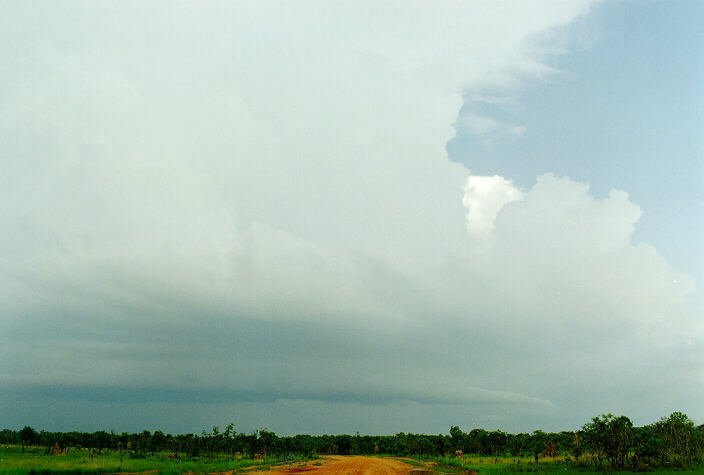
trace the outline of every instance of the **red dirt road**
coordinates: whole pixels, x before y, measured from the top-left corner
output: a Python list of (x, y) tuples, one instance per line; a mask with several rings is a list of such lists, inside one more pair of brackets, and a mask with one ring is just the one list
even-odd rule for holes
[[(380, 458), (376, 457), (348, 456), (326, 456), (316, 461), (290, 466), (273, 467), (270, 471), (258, 472), (253, 472), (257, 474), (268, 475), (297, 474), (297, 473), (321, 475), (337, 474), (350, 475), (371, 475), (375, 474), (394, 475), (400, 474), (407, 475), (414, 467), (393, 459)], [(323, 463), (320, 465), (313, 465), (316, 463)]]

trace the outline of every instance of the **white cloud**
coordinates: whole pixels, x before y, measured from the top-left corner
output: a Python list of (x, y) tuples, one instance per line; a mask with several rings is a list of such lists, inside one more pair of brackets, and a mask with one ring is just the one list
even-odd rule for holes
[[(492, 222), (491, 247), (475, 258), (488, 271), (484, 277), (497, 280), (492, 285), (512, 318), (551, 322), (557, 326), (586, 328), (596, 332), (606, 329), (619, 332), (629, 332), (663, 323), (663, 319), (674, 316), (673, 312), (686, 295), (694, 290), (694, 283), (690, 278), (675, 271), (649, 246), (630, 242), (634, 227), (642, 211), (629, 200), (626, 193), (614, 190), (606, 198), (599, 200), (590, 195), (586, 185), (548, 174), (540, 177), (532, 189), (522, 194), (500, 177), (475, 177), (488, 191), (482, 194), (479, 187), (468, 187), (470, 206), (468, 225), (472, 232), (472, 212), (487, 204), (489, 219), (476, 218), (478, 228), (488, 232), (487, 223)], [(509, 206), (503, 206), (507, 196), (521, 196)]]
[(511, 182), (500, 176), (477, 176), (471, 175), (467, 178), (463, 200), (463, 204), (468, 210), (466, 218), (468, 232), (474, 236), (485, 236), (493, 230), (496, 216), (503, 206), (509, 203), (523, 198), (523, 193), (513, 186)]

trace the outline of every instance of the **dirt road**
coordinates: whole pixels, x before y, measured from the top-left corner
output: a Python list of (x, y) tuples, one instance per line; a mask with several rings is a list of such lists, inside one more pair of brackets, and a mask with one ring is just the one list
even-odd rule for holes
[(395, 475), (400, 474), (407, 475), (414, 467), (393, 459), (380, 458), (376, 457), (350, 456), (323, 456), (319, 460), (306, 463), (289, 466), (274, 467), (270, 471), (260, 472), (256, 472), (256, 474), (293, 474), (300, 473), (320, 475), (332, 474), (355, 475), (369, 475), (376, 474)]

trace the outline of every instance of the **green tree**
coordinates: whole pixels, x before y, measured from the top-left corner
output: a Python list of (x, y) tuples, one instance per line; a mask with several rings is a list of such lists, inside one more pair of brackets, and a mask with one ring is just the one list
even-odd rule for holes
[(540, 454), (544, 451), (545, 444), (547, 440), (547, 434), (541, 430), (535, 430), (531, 435), (529, 444), (530, 450), (534, 458), (535, 463), (537, 468), (539, 462), (539, 458)]
[(29, 426), (25, 426), (19, 433), (22, 446), (22, 452), (24, 453), (25, 449), (25, 445), (33, 445), (38, 440), (39, 436), (36, 430)]
[(258, 434), (259, 450), (262, 455), (265, 455), (275, 453), (278, 438), (274, 432), (264, 428), (260, 430), (259, 429)]
[(223, 436), (225, 446), (225, 450), (232, 458), (234, 455), (234, 439), (236, 432), (234, 429), (234, 423), (231, 423), (226, 426)]
[(591, 422), (584, 425), (583, 430), (587, 443), (596, 456), (599, 465), (603, 466), (606, 460), (613, 466), (623, 468), (627, 462), (628, 453), (633, 441), (633, 425), (629, 418), (625, 416), (616, 417), (611, 414), (606, 414), (599, 417), (594, 417)]
[(449, 431), (454, 449), (455, 450), (460, 450), (464, 448), (464, 433), (460, 430), (459, 426), (451, 426), (450, 431)]
[(652, 424), (634, 429), (634, 456), (636, 465), (643, 464), (651, 465), (653, 460), (662, 459), (662, 454), (664, 453), (662, 439), (659, 437), (657, 424)]
[(693, 422), (684, 414), (680, 412), (674, 412), (669, 417), (661, 419), (656, 425), (662, 444), (663, 453), (661, 456), (662, 460), (667, 459), (681, 466), (694, 460), (695, 452), (695, 427)]

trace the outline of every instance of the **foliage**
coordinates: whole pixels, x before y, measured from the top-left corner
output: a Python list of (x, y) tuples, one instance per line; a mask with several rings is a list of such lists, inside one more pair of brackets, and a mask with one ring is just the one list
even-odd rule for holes
[(629, 418), (625, 416), (616, 417), (611, 414), (606, 414), (599, 417), (594, 417), (591, 422), (584, 425), (583, 430), (586, 442), (588, 446), (596, 456), (599, 466), (603, 465), (607, 461), (612, 467), (622, 468), (626, 465), (628, 456), (633, 440), (633, 425)]
[[(260, 457), (264, 460), (282, 460), (292, 457), (309, 458), (327, 454), (364, 455), (385, 454), (400, 457), (433, 458), (450, 467), (468, 469), (485, 459), (521, 470), (546, 470), (557, 463), (578, 467), (592, 467), (599, 470), (628, 468), (638, 470), (675, 466), (680, 467), (701, 466), (704, 449), (704, 426), (697, 426), (684, 414), (677, 412), (653, 424), (635, 428), (629, 418), (609, 414), (595, 417), (580, 430), (549, 433), (538, 430), (531, 433), (510, 434), (499, 430), (489, 431), (477, 428), (465, 433), (457, 426), (451, 426), (448, 435), (431, 435), (404, 433), (380, 436), (364, 435), (300, 435), (282, 437), (265, 428), (250, 434), (238, 433), (231, 422), (222, 432), (217, 426), (200, 434), (171, 435), (158, 430), (152, 433), (147, 430), (137, 433), (93, 432), (37, 432), (29, 426), (17, 431), (7, 429), (0, 431), (0, 443), (35, 447), (29, 450), (28, 460), (40, 460), (32, 454), (43, 453), (44, 458), (58, 462), (76, 457), (86, 457), (86, 450), (100, 454), (107, 467), (147, 466), (140, 463), (149, 461), (151, 467), (158, 460), (185, 467), (186, 462), (197, 464), (220, 464), (224, 467), (233, 467)], [(85, 467), (93, 466), (96, 461), (88, 458)], [(464, 455), (456, 459), (455, 451), (462, 451)], [(193, 469), (183, 471), (207, 471)]]
[(0, 447), (0, 474), (21, 473), (50, 473), (54, 472), (75, 473), (120, 472), (140, 472), (156, 470), (160, 473), (199, 473), (237, 471), (247, 467), (260, 467), (304, 461), (310, 458), (299, 456), (264, 457), (261, 461), (247, 457), (239, 458), (222, 457), (218, 458), (177, 456), (164, 452), (156, 452), (152, 455), (134, 457), (126, 456), (115, 450), (76, 449), (62, 456), (52, 456), (37, 448), (29, 448), (23, 454), (18, 446)]

